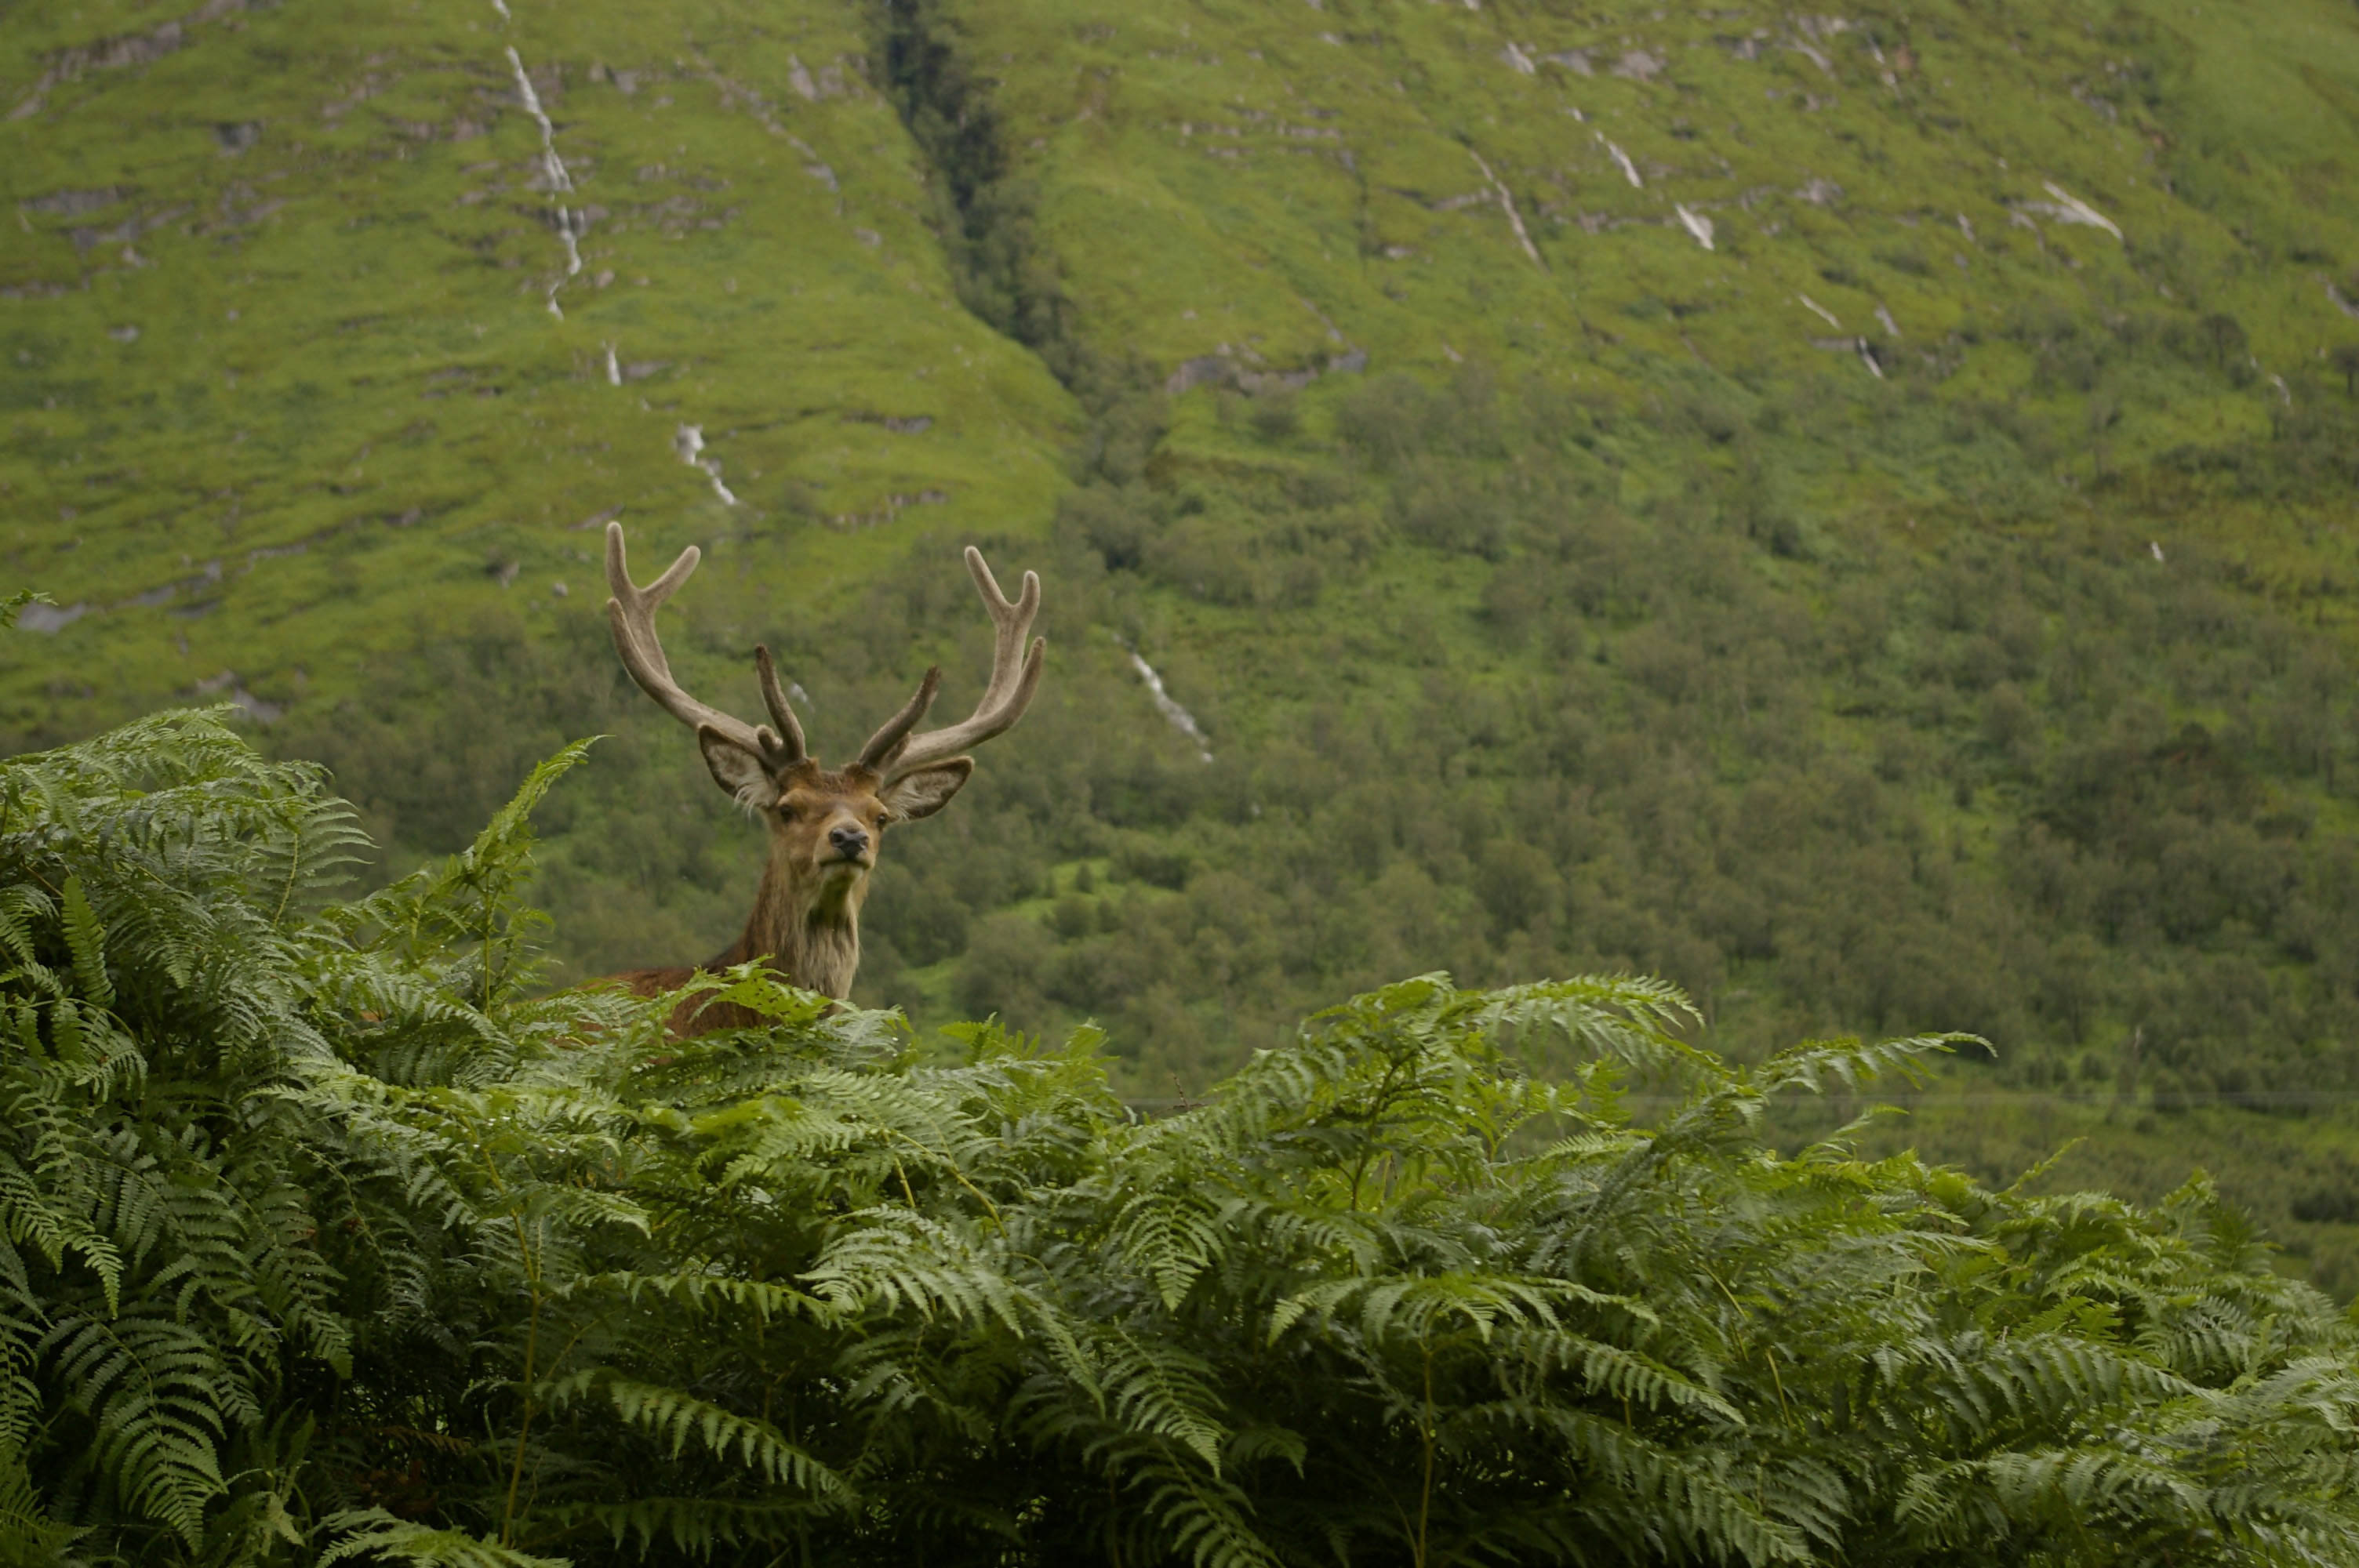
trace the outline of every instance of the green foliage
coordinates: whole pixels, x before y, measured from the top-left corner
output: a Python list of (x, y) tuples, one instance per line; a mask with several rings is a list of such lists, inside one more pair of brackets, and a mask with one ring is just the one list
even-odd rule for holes
[(30, 604), (51, 602), (46, 594), (35, 589), (22, 589), (12, 593), (0, 601), (0, 631), (13, 629), (20, 613)]
[[(1748, 1061), (1799, 1033), (1970, 1027), (2000, 1047), (1968, 1091), (2119, 1097), (2089, 1157), (2148, 1198), (2180, 1180), (2191, 1141), (2134, 1124), (2217, 1101), (2308, 1113), (2359, 1088), (2359, 881), (2351, 871), (2354, 334), (2359, 244), (2346, 157), (2359, 38), (2339, 0), (2248, 6), (1930, 4), (1847, 19), (1374, 4), (1117, 15), (1086, 0), (712, 0), (688, 25), (642, 10), (441, 0), (157, 17), (131, 0), (86, 0), (5, 29), (0, 324), (11, 569), (58, 595), (0, 640), (0, 731), (47, 746), (199, 691), (229, 694), (286, 755), (328, 759), (397, 875), (462, 849), (529, 766), (577, 734), (609, 733), (583, 787), (551, 807), (537, 897), (560, 915), (554, 954), (579, 976), (718, 951), (744, 916), (757, 839), (714, 799), (691, 747), (618, 678), (599, 616), (593, 523), (619, 510), (647, 550), (699, 542), (711, 560), (669, 635), (685, 680), (715, 702), (751, 702), (745, 651), (766, 638), (816, 701), (804, 715), (838, 756), (930, 660), (977, 667), (955, 546), (977, 537), (1045, 571), (1054, 651), (1046, 697), (955, 812), (896, 841), (872, 902), (861, 999), (932, 1023), (983, 1011), (1043, 1033), (1105, 1021), (1125, 1093), (1195, 1093), (1328, 1000), (1433, 967), (1476, 985), (1629, 967), (1669, 976), (1696, 999), (1715, 1046)], [(2345, 1167), (2281, 1173), (2323, 1118), (2207, 1120), (2204, 1158), (2341, 1292), (2359, 1286), (2359, 1184)], [(2046, 1137), (2018, 1108), (1940, 1136), (1987, 1177)], [(1125, 664), (1126, 643), (1208, 727), (1215, 764), (1167, 731)], [(573, 189), (556, 192), (515, 70), (533, 82)], [(694, 425), (738, 504), (674, 448)], [(2051, 182), (2119, 225), (2073, 222)]]
[[(659, 1032), (674, 999), (531, 990), (527, 810), (582, 752), (560, 752), (465, 853), (351, 904), (320, 902), (354, 830), (313, 769), (263, 762), (211, 714), (177, 714), (0, 767), (9, 1038), (1, 1059), (0, 1519), (15, 1562), (514, 1564), (777, 1559), (842, 1563), (2041, 1563), (2339, 1561), (2355, 1552), (2354, 1330), (2310, 1287), (2276, 1276), (2247, 1227), (2200, 1184), (2158, 1206), (1995, 1191), (1910, 1156), (1864, 1159), (1852, 1130), (1781, 1157), (1762, 1130), (1781, 1096), (1911, 1080), (1960, 1037), (1811, 1042), (1739, 1067), (1681, 1039), (1689, 1002), (1669, 984), (1621, 977), (1464, 991), (1430, 974), (1323, 1011), (1191, 1107), (1143, 1121), (1112, 1095), (1095, 1031), (1054, 1048), (985, 1022), (922, 1051), (896, 1014), (838, 1010), (749, 971), (699, 982), (767, 1024), (681, 1042)], [(1672, 1101), (1660, 1118), (1637, 1117), (1633, 1087)]]

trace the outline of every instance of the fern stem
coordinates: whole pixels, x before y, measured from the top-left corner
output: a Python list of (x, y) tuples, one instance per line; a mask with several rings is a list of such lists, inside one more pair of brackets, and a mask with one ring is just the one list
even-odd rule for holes
[(521, 1476), (531, 1422), (535, 1411), (532, 1392), (538, 1342), (538, 1334), (543, 1302), (532, 1254), (520, 1215), (512, 1217), (532, 1296), (522, 1379), (523, 1412), (504, 1507), (500, 1538), (503, 1544), (514, 1546), (513, 1530)]
[(273, 930), (278, 929), (283, 920), (299, 873), (302, 840), (299, 828), (293, 834), (288, 854), (287, 878), (270, 924)]
[[(953, 1180), (973, 1195), (984, 1206), (995, 1226), (1004, 1237), (1007, 1232), (997, 1206), (962, 1172), (949, 1155), (939, 1152), (919, 1140), (890, 1127), (881, 1129), (889, 1136), (899, 1138), (919, 1151), (940, 1160)], [(905, 1193), (913, 1210), (918, 1206), (906, 1174), (896, 1159), (897, 1173), (900, 1173)]]
[(539, 1293), (536, 1291), (528, 1324), (527, 1353), (524, 1372), (525, 1393), (523, 1412), (506, 1498), (500, 1537), (503, 1545), (514, 1546), (513, 1530), (518, 1491), (534, 1407), (530, 1390), (541, 1302)]
[(1421, 1342), (1423, 1367), (1424, 1408), (1420, 1433), (1423, 1454), (1423, 1471), (1419, 1509), (1412, 1560), (1418, 1568), (1428, 1568), (1430, 1515), (1436, 1465), (1436, 1448), (1434, 1433), (1434, 1402), (1431, 1348), (1430, 1343)]
[(1765, 1345), (1764, 1348), (1775, 1390), (1777, 1395), (1783, 1419), (1789, 1427), (1795, 1425), (1792, 1411), (1788, 1401), (1777, 1363), (1777, 1352), (1774, 1345)]
[(487, 888), (484, 903), (482, 979), (482, 1011), (488, 1014), (491, 1009), (493, 991), (494, 923), (496, 910), (496, 898)]

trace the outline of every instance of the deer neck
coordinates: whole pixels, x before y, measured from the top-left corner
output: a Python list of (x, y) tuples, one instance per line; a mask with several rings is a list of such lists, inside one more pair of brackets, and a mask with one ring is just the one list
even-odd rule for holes
[(801, 988), (841, 1000), (848, 997), (860, 959), (858, 916), (867, 883), (864, 876), (825, 876), (813, 880), (774, 857), (766, 867), (755, 906), (734, 952), (734, 961), (767, 956), (780, 974)]

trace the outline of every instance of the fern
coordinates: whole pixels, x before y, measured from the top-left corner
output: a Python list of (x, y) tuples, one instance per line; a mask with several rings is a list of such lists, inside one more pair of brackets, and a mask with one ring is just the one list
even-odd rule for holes
[[(265, 762), (212, 713), (167, 715), (0, 771), (0, 1560), (154, 1564), (827, 1563), (1296, 1564), (1312, 1563), (2280, 1563), (2359, 1561), (2359, 1330), (2310, 1290), (2276, 1276), (2253, 1235), (2200, 1183), (2156, 1207), (1985, 1187), (1910, 1159), (1863, 1160), (1848, 1130), (1787, 1158), (1759, 1133), (1775, 1097), (1908, 1076), (1962, 1037), (1811, 1042), (1741, 1069), (1690, 1044), (1686, 1000), (1659, 981), (1599, 977), (1473, 993), (1423, 975), (1331, 1008), (1184, 1113), (1142, 1122), (1109, 1092), (1093, 1031), (1055, 1047), (975, 1024), (929, 1054), (895, 1015), (841, 1010), (752, 969), (694, 982), (763, 1026), (679, 1042), (662, 1037), (675, 998), (536, 993), (529, 811), (583, 751), (552, 758), (467, 851), (362, 900), (326, 903), (357, 836), (313, 769)], [(1660, 1117), (1634, 1117), (1630, 1084), (1675, 1092)]]
[(0, 1568), (61, 1568), (67, 1562), (66, 1550), (82, 1532), (49, 1518), (38, 1498), (18, 1442), (13, 1438), (0, 1442)]
[(361, 1557), (411, 1564), (418, 1568), (571, 1568), (570, 1560), (528, 1554), (456, 1529), (436, 1529), (399, 1519), (379, 1509), (339, 1513), (323, 1522), (329, 1530), (345, 1531), (315, 1559), (320, 1567)]

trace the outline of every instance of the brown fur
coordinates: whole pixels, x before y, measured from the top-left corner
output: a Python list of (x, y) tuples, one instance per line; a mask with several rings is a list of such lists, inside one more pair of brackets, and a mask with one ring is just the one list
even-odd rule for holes
[[(857, 765), (829, 773), (809, 760), (774, 775), (726, 739), (701, 733), (717, 783), (762, 817), (768, 830), (768, 858), (752, 913), (738, 941), (699, 967), (635, 969), (616, 976), (635, 995), (654, 995), (677, 988), (700, 972), (712, 973), (756, 958), (788, 983), (841, 1000), (848, 997), (860, 958), (858, 917), (886, 827), (932, 814), (954, 795), (973, 769), (971, 759), (959, 758), (882, 787), (877, 773)], [(669, 1020), (669, 1032), (682, 1037), (761, 1023), (748, 1009), (698, 998), (684, 1001)], [(865, 847), (849, 855), (829, 837), (840, 828), (866, 834)]]

